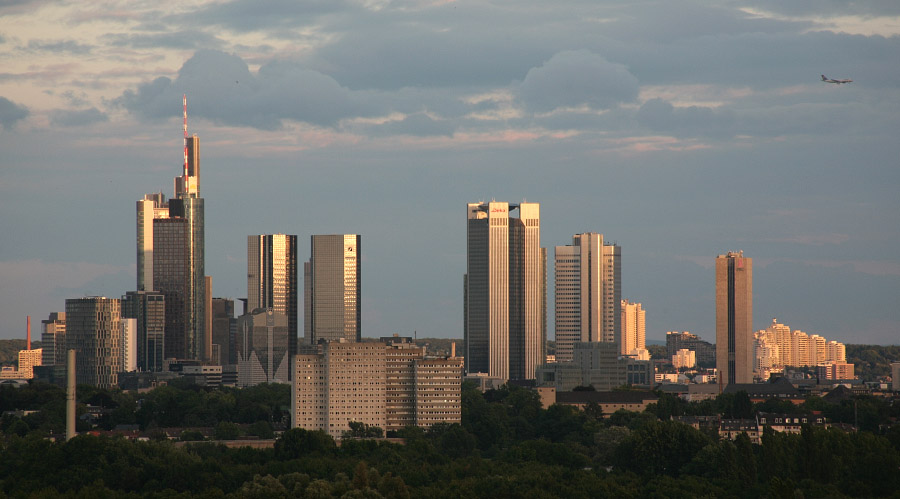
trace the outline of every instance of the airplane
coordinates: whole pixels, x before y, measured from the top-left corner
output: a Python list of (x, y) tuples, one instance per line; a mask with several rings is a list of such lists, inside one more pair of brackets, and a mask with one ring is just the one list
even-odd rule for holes
[(850, 83), (854, 80), (848, 79), (843, 79), (837, 80), (828, 78), (824, 75), (821, 75), (822, 81), (828, 83), (839, 84)]

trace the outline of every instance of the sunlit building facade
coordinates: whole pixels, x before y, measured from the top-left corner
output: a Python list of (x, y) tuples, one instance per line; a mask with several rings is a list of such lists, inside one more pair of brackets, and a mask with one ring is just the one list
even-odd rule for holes
[(320, 340), (336, 341), (341, 339), (356, 341), (361, 340), (361, 236), (357, 234), (341, 234), (337, 235), (311, 235), (311, 259), (304, 264), (304, 336), (307, 344), (315, 344)]
[(121, 300), (102, 297), (87, 297), (66, 300), (66, 325), (67, 349), (74, 349), (76, 353), (76, 378), (78, 384), (87, 384), (101, 388), (110, 389), (117, 386), (118, 374), (123, 371), (123, 344), (124, 340), (123, 323), (121, 319)]
[(271, 308), (287, 317), (288, 327), (289, 355), (297, 354), (298, 320), (298, 298), (297, 235), (271, 234), (269, 235), (251, 235), (247, 237), (247, 289), (248, 309)]
[(753, 340), (752, 317), (752, 259), (744, 257), (742, 252), (729, 252), (717, 257), (715, 263), (717, 372), (720, 387), (735, 383), (740, 384), (753, 383)]

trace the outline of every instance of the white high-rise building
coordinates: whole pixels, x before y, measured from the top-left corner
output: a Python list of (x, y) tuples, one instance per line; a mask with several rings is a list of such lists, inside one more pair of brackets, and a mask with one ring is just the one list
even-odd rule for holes
[(555, 247), (556, 338), (557, 362), (573, 361), (573, 350), (575, 342), (609, 342), (623, 347), (621, 323), (621, 248), (617, 245), (604, 243), (603, 235), (596, 233), (584, 233), (573, 236), (573, 245)]
[(620, 353), (624, 355), (632, 354), (634, 350), (645, 350), (646, 340), (645, 312), (642, 308), (642, 303), (633, 303), (623, 299), (621, 302), (621, 320), (622, 340), (620, 346)]
[[(489, 203), (468, 203), (467, 208), (467, 272), (464, 278), (464, 314), (465, 360), (467, 373), (485, 373), (489, 376), (504, 379), (534, 379), (536, 368), (544, 362), (546, 337), (546, 253), (540, 246), (540, 205), (536, 203), (513, 204), (493, 201)], [(519, 210), (519, 218), (509, 217), (512, 210)]]

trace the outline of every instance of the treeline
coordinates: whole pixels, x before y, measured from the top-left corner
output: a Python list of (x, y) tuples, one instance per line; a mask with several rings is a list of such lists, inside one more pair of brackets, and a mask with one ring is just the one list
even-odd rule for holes
[[(463, 393), (463, 424), (435, 426), (427, 431), (412, 427), (400, 431), (405, 446), (381, 440), (344, 439), (339, 447), (327, 434), (296, 429), (285, 432), (271, 449), (230, 448), (206, 442), (179, 448), (162, 441), (141, 442), (82, 436), (65, 443), (51, 443), (35, 433), (5, 436), (0, 454), (0, 495), (49, 497), (392, 497), (695, 497), (699, 495), (722, 497), (785, 497), (890, 496), (900, 489), (900, 427), (846, 433), (836, 428), (805, 427), (801, 434), (781, 434), (766, 430), (760, 447), (744, 436), (731, 443), (684, 424), (658, 418), (678, 409), (702, 413), (704, 407), (682, 406), (667, 396), (645, 413), (618, 412), (605, 419), (595, 405), (584, 411), (557, 405), (543, 410), (535, 393), (524, 389), (506, 388), (482, 394), (466, 384)], [(709, 402), (734, 413), (759, 409), (738, 395)], [(889, 408), (887, 418), (898, 416)]]
[[(0, 365), (15, 365), (18, 361), (18, 355), (19, 351), (25, 349), (27, 343), (25, 339), (7, 339), (3, 340), (0, 340)], [(41, 346), (40, 341), (32, 341), (32, 349), (40, 348)], [(40, 334), (36, 335), (39, 339)]]
[(891, 375), (891, 369), (890, 364), (893, 362), (900, 362), (900, 346), (896, 345), (886, 346), (876, 345), (846, 344), (845, 349), (847, 362), (855, 365), (855, 376), (866, 381), (874, 381)]

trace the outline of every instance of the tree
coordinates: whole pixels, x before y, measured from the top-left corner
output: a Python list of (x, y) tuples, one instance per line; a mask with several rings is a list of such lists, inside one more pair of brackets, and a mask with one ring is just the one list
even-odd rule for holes
[(217, 440), (236, 440), (242, 433), (241, 427), (234, 423), (223, 421), (217, 424), (214, 429), (214, 438)]

